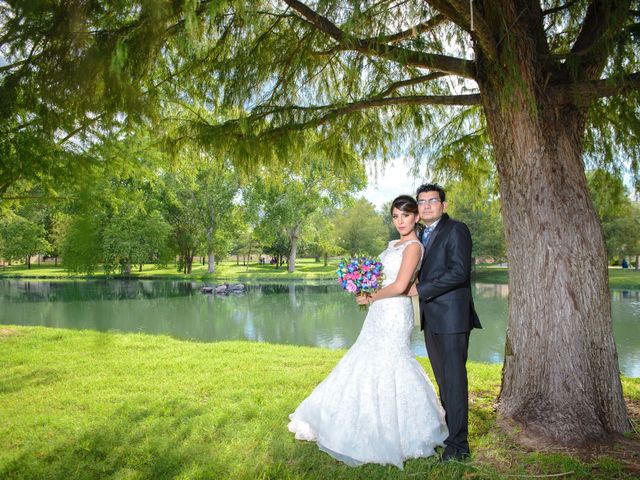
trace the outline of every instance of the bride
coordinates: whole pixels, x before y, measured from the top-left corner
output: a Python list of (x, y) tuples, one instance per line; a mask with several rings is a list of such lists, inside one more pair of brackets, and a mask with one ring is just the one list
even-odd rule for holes
[(370, 303), (369, 311), (357, 340), (333, 370), (298, 407), (290, 417), (289, 430), (300, 440), (315, 441), (320, 449), (351, 466), (367, 463), (392, 464), (402, 469), (405, 459), (434, 455), (436, 446), (443, 446), (448, 433), (445, 421), (445, 414), (432, 384), (410, 349), (410, 338), (413, 325), (413, 313), (411, 300), (406, 294), (422, 259), (423, 248), (416, 234), (416, 224), (419, 218), (417, 202), (411, 197), (403, 195), (392, 201), (391, 214), (394, 225), (400, 235), (400, 239), (391, 241), (380, 257), (385, 277), (382, 288), (370, 297), (356, 297), (359, 304)]

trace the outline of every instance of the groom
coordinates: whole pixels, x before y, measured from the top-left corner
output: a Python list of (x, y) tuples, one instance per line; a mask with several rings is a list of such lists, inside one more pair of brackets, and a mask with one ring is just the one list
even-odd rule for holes
[(466, 366), (469, 334), (472, 328), (482, 328), (475, 310), (471, 293), (470, 276), (472, 241), (468, 227), (463, 223), (453, 220), (445, 213), (447, 206), (444, 189), (436, 184), (424, 184), (417, 189), (417, 198), (420, 217), (425, 225), (421, 240), (425, 248), (418, 283), (408, 294), (419, 294), (421, 328), (424, 332), (427, 351), (439, 389), (441, 401), (446, 413), (446, 421), (449, 433), (441, 460), (460, 460), (469, 456), (468, 431), (468, 388)]

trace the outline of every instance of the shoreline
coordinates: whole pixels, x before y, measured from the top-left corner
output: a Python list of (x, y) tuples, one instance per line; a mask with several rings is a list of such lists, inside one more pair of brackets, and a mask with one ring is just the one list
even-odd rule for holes
[[(29, 270), (21, 266), (6, 267), (0, 271), (0, 279), (55, 281), (109, 280), (145, 280), (192, 281), (207, 284), (238, 283), (252, 284), (269, 282), (280, 283), (318, 282), (329, 283), (336, 279), (337, 260), (333, 260), (325, 267), (322, 263), (318, 264), (311, 259), (302, 259), (295, 272), (289, 274), (284, 266), (281, 270), (275, 270), (274, 267), (256, 264), (244, 265), (237, 265), (233, 262), (224, 262), (218, 266), (221, 271), (209, 275), (206, 271), (206, 266), (197, 266), (191, 274), (176, 273), (173, 268), (157, 268), (152, 265), (145, 265), (143, 272), (133, 272), (129, 275), (108, 275), (104, 273), (86, 274), (70, 274), (61, 267), (45, 266), (34, 266)], [(631, 269), (625, 270), (618, 267), (609, 267), (609, 290), (625, 289), (630, 290), (640, 290), (640, 271)], [(474, 267), (471, 277), (473, 283), (509, 284), (508, 267), (486, 266)]]

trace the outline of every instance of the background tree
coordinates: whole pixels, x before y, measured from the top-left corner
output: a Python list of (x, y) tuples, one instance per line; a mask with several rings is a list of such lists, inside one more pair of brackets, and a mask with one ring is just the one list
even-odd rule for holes
[(308, 240), (308, 250), (311, 255), (315, 256), (317, 262), (321, 256), (325, 266), (327, 266), (329, 257), (341, 254), (342, 250), (339, 245), (338, 236), (339, 229), (335, 222), (337, 211), (336, 207), (329, 207), (315, 212), (306, 228), (307, 232), (305, 236)]
[(60, 256), (63, 242), (70, 223), (70, 216), (59, 208), (53, 208), (48, 212), (47, 219), (47, 225), (46, 229), (47, 233), (47, 240), (50, 245), (49, 253), (54, 259), (55, 266), (58, 266), (58, 260)]
[(159, 264), (164, 264), (168, 258), (168, 237), (170, 228), (158, 210), (146, 211), (143, 205), (129, 203), (125, 203), (109, 219), (103, 230), (102, 243), (102, 249), (104, 256), (104, 269), (108, 273), (118, 270), (128, 276), (131, 272), (132, 265), (139, 265), (141, 272), (143, 263), (152, 262)]
[(233, 236), (230, 253), (236, 256), (236, 261), (239, 266), (241, 255), (243, 259), (243, 264), (248, 266), (247, 261), (254, 253), (262, 254), (262, 240), (258, 235), (256, 224), (257, 220), (254, 219), (251, 213), (252, 210), (250, 205), (245, 205), (238, 208), (238, 216), (236, 219), (236, 235)]
[(338, 239), (338, 245), (346, 252), (351, 255), (357, 255), (361, 254), (377, 256), (386, 248), (388, 232), (382, 217), (376, 210), (374, 205), (365, 199), (358, 199), (353, 202), (353, 205), (342, 209), (337, 213), (335, 221)]
[(640, 202), (634, 201), (631, 206), (631, 221), (635, 228), (632, 236), (630, 236), (630, 241), (628, 247), (628, 251), (630, 256), (635, 257), (635, 269), (640, 271)]
[(46, 241), (44, 226), (21, 216), (11, 215), (0, 220), (0, 257), (10, 260), (25, 259), (26, 266), (31, 269), (31, 257), (35, 255), (47, 253), (50, 244)]
[(588, 172), (588, 182), (593, 203), (601, 223), (604, 235), (608, 258), (612, 260), (621, 261), (627, 256), (635, 256), (639, 254), (638, 245), (640, 241), (640, 219), (638, 215), (638, 206), (628, 197), (628, 192), (621, 178), (603, 168)]
[(262, 226), (261, 230), (271, 232), (270, 236), (278, 247), (287, 248), (289, 273), (295, 271), (298, 243), (305, 228), (312, 220), (315, 213), (330, 207), (335, 207), (345, 202), (350, 194), (364, 186), (363, 170), (355, 167), (351, 174), (336, 175), (328, 173), (324, 167), (325, 163), (308, 153), (305, 157), (305, 164), (298, 173), (288, 170), (263, 175), (261, 179), (256, 179), (250, 189), (246, 190), (246, 201), (251, 205), (263, 208), (260, 220)]
[[(36, 134), (55, 124), (56, 136), (48, 132), (47, 141), (104, 124), (99, 131), (111, 131), (123, 124), (153, 118), (177, 103), (170, 116), (183, 120), (175, 138), (194, 140), (214, 151), (225, 152), (243, 169), (259, 162), (277, 165), (296, 164), (303, 149), (315, 148), (340, 167), (363, 158), (387, 156), (406, 143), (441, 160), (451, 169), (472, 168), (490, 144), (498, 175), (510, 273), (510, 310), (499, 414), (520, 423), (527, 433), (565, 443), (599, 440), (630, 429), (619, 378), (611, 323), (606, 254), (601, 229), (587, 190), (584, 158), (608, 161), (624, 157), (637, 167), (640, 125), (637, 29), (638, 1), (474, 0), (411, 0), (399, 3), (326, 1), (306, 4), (298, 0), (206, 2), (118, 2), (109, 9), (79, 8), (76, 3), (36, 3), (19, 0), (2, 7), (4, 26), (0, 49), (6, 58), (0, 90), (3, 136), (15, 131)], [(214, 119), (200, 116), (188, 103), (196, 98), (215, 111)]]
[(473, 245), (472, 256), (476, 259), (488, 259), (492, 261), (501, 262), (506, 258), (506, 248), (499, 196), (494, 193), (494, 189), (491, 183), (478, 184), (462, 181), (457, 182), (449, 182), (446, 186), (448, 206), (448, 213), (453, 217), (467, 224), (472, 234)]
[(161, 200), (165, 210), (164, 215), (170, 226), (170, 242), (173, 250), (179, 254), (178, 269), (187, 274), (192, 273), (193, 259), (197, 252), (203, 246), (202, 239), (206, 237), (205, 229), (197, 212), (199, 205), (195, 195), (196, 185), (191, 171), (181, 173), (168, 173), (163, 177), (164, 185)]
[(234, 199), (239, 192), (239, 182), (236, 174), (230, 166), (206, 157), (197, 163), (197, 172), (194, 187), (194, 199), (195, 203), (193, 214), (198, 217), (203, 226), (201, 243), (204, 247), (208, 260), (208, 273), (215, 273), (215, 257), (222, 258), (228, 254), (232, 246), (232, 239), (238, 234), (237, 208), (234, 204)]
[(392, 200), (387, 201), (389, 202), (385, 202), (379, 210), (379, 212), (387, 229), (388, 233), (388, 240), (399, 239), (400, 237), (398, 232), (393, 223), (393, 219), (389, 214), (391, 207)]

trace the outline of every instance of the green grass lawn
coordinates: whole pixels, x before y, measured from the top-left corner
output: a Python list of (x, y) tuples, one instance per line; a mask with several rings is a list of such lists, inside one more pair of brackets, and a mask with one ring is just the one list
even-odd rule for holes
[[(177, 271), (173, 265), (165, 268), (159, 268), (152, 264), (145, 264), (141, 273), (136, 267), (131, 274), (131, 278), (170, 279), (228, 281), (268, 280), (311, 280), (334, 279), (338, 261), (332, 258), (326, 267), (323, 261), (317, 262), (313, 259), (303, 258), (296, 261), (296, 271), (288, 274), (286, 265), (282, 266), (277, 269), (272, 265), (264, 265), (254, 262), (244, 265), (235, 261), (217, 262), (215, 274), (207, 274), (207, 266), (200, 263), (194, 263), (191, 274), (186, 275)], [(69, 274), (64, 268), (51, 265), (32, 265), (30, 270), (23, 264), (0, 268), (0, 277), (29, 278), (70, 278), (104, 278), (105, 274), (100, 270), (90, 276)]]
[[(613, 289), (640, 289), (640, 271), (633, 269), (622, 269), (618, 267), (610, 267), (608, 271), (609, 275), (609, 286)], [(474, 281), (485, 283), (500, 283), (504, 284), (508, 283), (508, 268), (504, 267), (484, 266), (477, 266), (471, 275)]]
[[(474, 453), (470, 462), (440, 464), (436, 458), (409, 460), (402, 471), (390, 466), (367, 465), (351, 469), (318, 450), (313, 443), (295, 441), (287, 429), (288, 415), (330, 371), (345, 351), (243, 342), (195, 343), (159, 336), (5, 326), (0, 329), (0, 479), (162, 479), (166, 478), (255, 479), (421, 479), (502, 478), (549, 476), (571, 472), (566, 478), (633, 478), (640, 467), (626, 461), (619, 445), (601, 451), (588, 460), (580, 460), (574, 452), (531, 452), (513, 443), (496, 428), (493, 408), (500, 381), (500, 365), (470, 364), (470, 442)], [(636, 416), (640, 410), (640, 379), (624, 379), (625, 394)], [(419, 360), (431, 375), (426, 359)], [(637, 433), (629, 438), (637, 445)]]

